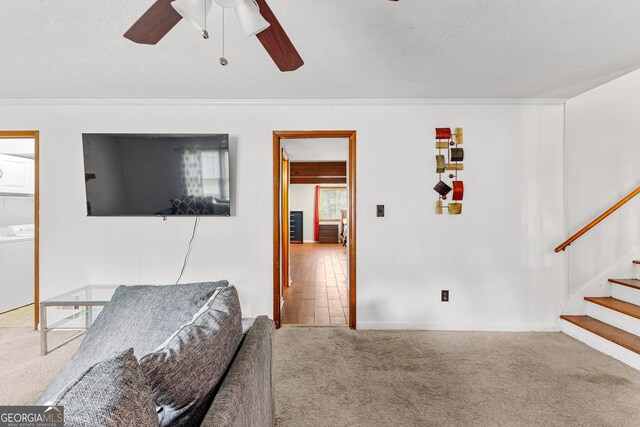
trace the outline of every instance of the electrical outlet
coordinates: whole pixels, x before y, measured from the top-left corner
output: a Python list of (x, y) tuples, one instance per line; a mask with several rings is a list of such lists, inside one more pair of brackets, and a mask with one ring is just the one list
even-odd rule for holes
[(377, 212), (377, 217), (384, 217), (385, 215), (384, 209), (385, 211), (384, 205), (377, 205), (376, 214)]
[(449, 302), (449, 290), (442, 290), (441, 293), (441, 302)]

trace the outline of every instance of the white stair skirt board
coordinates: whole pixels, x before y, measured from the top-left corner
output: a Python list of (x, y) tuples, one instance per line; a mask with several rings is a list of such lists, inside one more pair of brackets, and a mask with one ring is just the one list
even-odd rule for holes
[(610, 325), (617, 327), (635, 335), (640, 335), (640, 319), (619, 312), (588, 301), (587, 302), (587, 314), (590, 316)]
[(612, 295), (613, 297), (633, 304), (640, 305), (640, 290), (626, 286), (612, 283)]
[(562, 327), (562, 331), (572, 337), (599, 351), (608, 355), (628, 365), (637, 370), (640, 370), (640, 355), (599, 336), (567, 321), (561, 319)]

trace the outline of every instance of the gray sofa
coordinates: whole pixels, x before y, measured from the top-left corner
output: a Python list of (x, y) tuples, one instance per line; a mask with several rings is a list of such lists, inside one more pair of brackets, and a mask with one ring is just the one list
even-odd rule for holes
[[(134, 401), (121, 391), (112, 396), (110, 390), (133, 390), (143, 403), (151, 406), (151, 417), (144, 417), (145, 425), (182, 426), (274, 426), (273, 376), (272, 372), (274, 323), (265, 316), (241, 320), (240, 305), (235, 288), (225, 281), (165, 286), (121, 286), (93, 323), (75, 355), (53, 380), (39, 399), (38, 404), (66, 404), (77, 398), (65, 411), (84, 419), (105, 415), (110, 426), (132, 426), (141, 421), (132, 413), (121, 413), (127, 407), (116, 402)], [(91, 380), (91, 371), (98, 375), (105, 366), (119, 366), (112, 353), (131, 350), (133, 377), (126, 377), (127, 371), (109, 371), (103, 378), (115, 384), (105, 392), (101, 388), (102, 380)], [(162, 389), (164, 383), (181, 392), (174, 399), (165, 397), (171, 390)], [(122, 379), (140, 377), (139, 385), (132, 388)], [(88, 403), (81, 400), (89, 395), (82, 389), (94, 394)], [(178, 346), (163, 350), (168, 343), (176, 341)], [(213, 319), (210, 327), (199, 321)], [(174, 338), (178, 333), (183, 334), (179, 340)], [(90, 425), (105, 425), (99, 421)], [(69, 425), (88, 425), (81, 422)], [(133, 358), (133, 350), (140, 363)]]
[(273, 321), (264, 316), (258, 316), (247, 332), (219, 390), (216, 394), (210, 408), (201, 425), (205, 427), (221, 427), (272, 426), (275, 419), (275, 410), (274, 406), (272, 361), (273, 355), (273, 334), (275, 330)]

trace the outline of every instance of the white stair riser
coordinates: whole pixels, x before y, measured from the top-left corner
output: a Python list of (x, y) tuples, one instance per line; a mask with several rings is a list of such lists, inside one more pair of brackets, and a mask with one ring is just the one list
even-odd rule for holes
[(635, 270), (635, 277), (636, 279), (640, 278), (639, 271), (640, 273), (640, 264), (635, 264), (634, 262)]
[(603, 322), (624, 330), (635, 335), (640, 335), (640, 319), (635, 318), (599, 305), (591, 302), (587, 302), (587, 314), (591, 317), (595, 318)]
[(612, 295), (613, 297), (633, 304), (640, 305), (640, 290), (626, 286), (612, 283)]
[(640, 370), (640, 355), (601, 337), (567, 321), (562, 320), (562, 331), (567, 334), (591, 347), (616, 359), (632, 367), (637, 370)]

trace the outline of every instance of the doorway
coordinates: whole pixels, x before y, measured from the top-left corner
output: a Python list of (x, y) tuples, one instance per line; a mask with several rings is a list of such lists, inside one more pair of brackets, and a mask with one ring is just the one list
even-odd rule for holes
[(23, 326), (33, 324), (34, 329), (38, 330), (39, 316), (39, 141), (39, 131), (0, 131), (0, 249), (3, 253), (0, 257), (8, 264), (2, 267), (3, 273), (0, 282), (1, 291), (3, 295), (3, 304), (0, 308), (0, 323), (5, 323), (9, 326)]
[[(322, 318), (318, 324), (339, 324), (341, 315), (344, 323), (356, 329), (356, 216), (355, 211), (356, 191), (356, 131), (273, 131), (274, 206), (273, 290), (274, 300), (274, 320), (278, 328), (285, 323), (310, 324), (309, 310), (313, 313), (314, 304), (312, 292), (325, 293), (331, 292), (333, 301), (319, 305), (316, 318)], [(319, 151), (339, 140), (344, 140), (347, 162), (342, 162), (297, 162), (295, 157), (287, 157), (286, 144), (297, 140), (314, 143)], [(302, 192), (309, 191), (302, 186), (315, 187), (315, 210), (313, 218), (307, 213), (305, 220), (301, 209), (295, 211), (289, 200), (298, 183)], [(287, 316), (286, 300), (295, 290), (302, 301), (302, 292), (309, 298), (300, 302), (305, 304), (307, 315)], [(297, 224), (307, 230), (306, 236), (294, 233)], [(340, 197), (345, 197), (342, 205), (334, 203)], [(320, 222), (319, 205), (324, 216)], [(310, 243), (309, 240), (327, 242), (331, 243)], [(318, 203), (324, 199), (333, 203)], [(302, 223), (296, 223), (296, 215)], [(328, 313), (322, 315), (322, 308)], [(290, 269), (292, 260), (294, 268)]]

